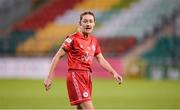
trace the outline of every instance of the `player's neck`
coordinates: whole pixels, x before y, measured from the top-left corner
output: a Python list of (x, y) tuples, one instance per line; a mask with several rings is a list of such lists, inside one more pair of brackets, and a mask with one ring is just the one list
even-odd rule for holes
[(83, 36), (84, 38), (88, 38), (89, 34), (88, 33), (80, 32)]

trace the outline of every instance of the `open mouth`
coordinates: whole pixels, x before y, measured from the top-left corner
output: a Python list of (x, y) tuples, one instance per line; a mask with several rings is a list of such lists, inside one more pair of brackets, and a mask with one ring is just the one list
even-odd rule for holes
[(90, 27), (86, 27), (86, 30), (90, 30), (92, 28)]

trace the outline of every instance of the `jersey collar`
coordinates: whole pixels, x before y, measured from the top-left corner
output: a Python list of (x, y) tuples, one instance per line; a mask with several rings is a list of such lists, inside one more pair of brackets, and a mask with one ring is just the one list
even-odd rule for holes
[(85, 40), (90, 40), (88, 39), (92, 36), (91, 35), (90, 33), (89, 36), (86, 38), (83, 36), (81, 32), (77, 32), (78, 37)]

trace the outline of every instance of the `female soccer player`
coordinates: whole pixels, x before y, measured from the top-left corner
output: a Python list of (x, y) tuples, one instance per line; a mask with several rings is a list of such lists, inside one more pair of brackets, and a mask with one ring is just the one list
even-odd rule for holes
[(45, 87), (47, 91), (49, 90), (51, 85), (54, 74), (54, 70), (57, 65), (58, 61), (67, 53), (68, 59), (68, 63), (67, 84), (68, 93), (71, 105), (76, 105), (77, 109), (94, 109), (91, 98), (92, 86), (92, 76), (91, 72), (92, 72), (90, 65), (91, 66), (94, 55), (95, 56), (101, 66), (110, 73), (112, 74), (112, 75), (118, 82), (120, 84), (123, 82), (122, 78), (111, 66), (105, 59), (102, 54), (101, 51), (100, 47), (97, 40), (96, 39), (91, 33), (92, 32), (95, 25), (95, 17), (93, 13), (89, 11), (88, 11), (81, 13), (80, 18), (79, 25), (80, 31), (68, 36), (54, 57), (52, 61), (52, 63), (49, 74), (47, 78), (44, 82)]

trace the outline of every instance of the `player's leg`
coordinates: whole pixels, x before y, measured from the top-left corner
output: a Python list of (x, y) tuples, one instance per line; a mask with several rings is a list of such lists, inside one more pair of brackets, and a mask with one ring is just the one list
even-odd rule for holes
[[(86, 109), (90, 110), (94, 110), (94, 105), (93, 107), (92, 101), (87, 101), (85, 102), (84, 102), (78, 105), (77, 108), (78, 109), (85, 109), (86, 110)], [(78, 108), (79, 107), (81, 108)]]
[[(70, 99), (71, 105), (76, 105), (76, 108), (80, 110), (81, 109), (94, 109), (91, 99), (92, 86), (92, 82), (89, 74), (85, 71), (85, 72), (80, 71), (76, 72), (78, 71), (73, 72), (75, 71), (69, 71), (67, 77), (67, 86), (69, 98)], [(89, 83), (86, 83), (87, 82)]]
[(79, 103), (76, 107), (77, 107), (77, 110), (82, 110), (83, 109)]

